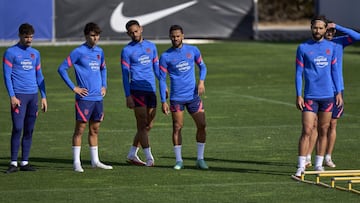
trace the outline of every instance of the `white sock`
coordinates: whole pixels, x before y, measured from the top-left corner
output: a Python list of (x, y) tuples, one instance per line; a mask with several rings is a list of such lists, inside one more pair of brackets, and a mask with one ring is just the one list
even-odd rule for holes
[(199, 160), (204, 159), (204, 155), (205, 143), (203, 143), (197, 142), (197, 160)]
[(298, 156), (298, 167), (301, 168), (305, 168), (305, 166), (306, 156)]
[(150, 148), (144, 148), (143, 150), (147, 161), (148, 160), (153, 160), (154, 159), (151, 152), (151, 148), (149, 147)]
[(315, 162), (315, 167), (322, 167), (323, 165), (324, 156), (322, 156), (316, 155)]
[(325, 161), (330, 161), (331, 159), (331, 154), (326, 154), (325, 157)]
[(130, 146), (132, 147), (130, 149), (127, 157), (130, 158), (136, 156), (137, 156), (137, 155), (139, 148), (134, 146)]
[(181, 154), (182, 145), (176, 145), (175, 144), (174, 149), (176, 160), (176, 162), (182, 161), (180, 162), (184, 161), (182, 159), (182, 152)]
[(73, 162), (76, 163), (81, 163), (80, 157), (81, 147), (82, 146), (72, 146), (73, 156)]
[(20, 166), (24, 166), (28, 164), (30, 162), (26, 161), (21, 161)]
[(306, 157), (306, 161), (309, 162), (311, 162), (311, 154), (308, 154)]
[(98, 151), (98, 146), (91, 146), (90, 148), (91, 164), (93, 165), (100, 162), (99, 160)]
[(16, 161), (12, 161), (11, 160), (10, 165), (16, 166), (17, 167), (18, 166), (18, 162)]

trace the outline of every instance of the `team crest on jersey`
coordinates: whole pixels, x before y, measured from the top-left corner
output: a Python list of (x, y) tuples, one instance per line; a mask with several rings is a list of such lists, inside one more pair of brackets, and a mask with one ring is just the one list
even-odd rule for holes
[(326, 51), (327, 56), (328, 55), (332, 54), (331, 53), (331, 52), (328, 48)]
[(97, 55), (97, 59), (100, 60), (101, 56), (100, 58), (100, 55)]
[(151, 49), (150, 48), (146, 48), (146, 52), (149, 53), (151, 53)]
[(187, 53), (186, 56), (188, 59), (191, 59), (192, 57), (191, 53)]
[(31, 53), (30, 56), (33, 60), (35, 58), (35, 54)]

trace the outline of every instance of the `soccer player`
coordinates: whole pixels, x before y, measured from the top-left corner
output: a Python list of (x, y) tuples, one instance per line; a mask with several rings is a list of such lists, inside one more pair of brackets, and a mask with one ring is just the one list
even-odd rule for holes
[(20, 25), (18, 30), (19, 42), (6, 50), (3, 56), (3, 68), (4, 80), (10, 100), (12, 122), (11, 147), (11, 161), (6, 173), (18, 172), (18, 161), (17, 163), (21, 134), (24, 133), (21, 140), (22, 150), (22, 159), (20, 163), (20, 171), (33, 171), (37, 170), (33, 166), (29, 164), (29, 156), (32, 143), (32, 137), (36, 119), (38, 114), (38, 90), (40, 90), (41, 98), (41, 108), (43, 112), (47, 111), (46, 91), (44, 77), (42, 73), (40, 55), (39, 51), (31, 47), (33, 37), (35, 32), (33, 26), (27, 23), (25, 23)]
[[(123, 48), (121, 52), (121, 62), (123, 85), (126, 98), (126, 105), (129, 109), (133, 109), (135, 114), (137, 129), (136, 135), (134, 137), (132, 145), (127, 156), (127, 162), (131, 164), (143, 166), (154, 166), (154, 158), (151, 152), (151, 149), (149, 141), (149, 133), (152, 127), (156, 113), (157, 100), (156, 97), (156, 85), (155, 76), (159, 78), (159, 64), (157, 52), (157, 49), (154, 43), (144, 39), (142, 35), (143, 31), (143, 27), (135, 20), (131, 20), (126, 23), (127, 35), (133, 40)], [(144, 152), (146, 158), (146, 162), (142, 161), (137, 154), (140, 144)]]
[[(100, 36), (101, 30), (97, 24), (90, 22), (85, 25), (84, 32), (86, 42), (74, 49), (58, 68), (58, 72), (66, 84), (75, 94), (75, 101), (76, 123), (72, 141), (73, 163), (74, 171), (79, 172), (84, 172), (81, 163), (80, 157), (82, 136), (86, 127), (87, 123), (89, 123), (88, 141), (89, 141), (91, 160), (91, 164), (93, 168), (112, 169), (112, 166), (103, 164), (99, 159), (98, 152), (98, 135), (100, 124), (104, 117), (103, 106), (103, 97), (105, 96), (107, 87), (107, 73), (103, 49), (97, 46)], [(67, 72), (73, 66), (76, 76), (77, 86), (74, 85)]]
[[(360, 40), (360, 33), (353, 30), (336, 24), (331, 21), (328, 21), (327, 30), (325, 36), (325, 38), (334, 42), (337, 44), (337, 51), (336, 49), (337, 56), (337, 60), (340, 76), (341, 92), (343, 96), (344, 89), (343, 70), (343, 49), (348, 46)], [(334, 108), (332, 114), (332, 118), (331, 120), (327, 138), (327, 147), (325, 157), (325, 165), (334, 169), (336, 166), (331, 157), (334, 148), (337, 132), (336, 134), (337, 121), (343, 114), (344, 108), (344, 104), (338, 108)], [(306, 161), (308, 165), (311, 165), (311, 154), (315, 145), (316, 139), (311, 141), (309, 151), (307, 155)], [(336, 31), (337, 30), (344, 34), (343, 35), (335, 37)], [(317, 137), (316, 135), (312, 137)]]
[[(334, 105), (339, 107), (343, 104), (341, 92), (339, 69), (337, 65), (336, 44), (324, 39), (327, 25), (327, 20), (322, 16), (318, 16), (311, 20), (312, 39), (300, 44), (297, 49), (296, 58), (296, 73), (295, 77), (296, 95), (296, 105), (298, 109), (302, 111), (302, 132), (299, 140), (298, 157), (298, 167), (295, 176), (300, 177), (301, 173), (305, 171), (305, 165), (306, 157), (309, 147), (309, 140), (313, 133), (315, 122), (318, 122), (318, 140), (317, 153), (315, 161), (315, 170), (319, 171), (323, 171), (323, 161), (326, 148), (326, 140)], [(302, 94), (303, 79), (304, 81), (304, 98)], [(334, 99), (334, 85), (335, 87), (336, 96)]]
[[(199, 168), (205, 170), (209, 168), (204, 160), (204, 153), (206, 137), (206, 125), (204, 108), (200, 96), (204, 94), (205, 90), (204, 82), (206, 77), (207, 69), (200, 52), (197, 47), (183, 43), (184, 35), (182, 26), (176, 25), (172, 25), (169, 30), (169, 36), (173, 46), (160, 55), (160, 93), (162, 105), (162, 110), (164, 114), (168, 115), (171, 111), (173, 123), (173, 130), (172, 137), (176, 162), (174, 168), (176, 170), (181, 170), (184, 166), (182, 156), (182, 135), (181, 131), (183, 126), (183, 114), (185, 107), (192, 117), (197, 127), (196, 137), (197, 145), (197, 157), (196, 166)], [(169, 74), (170, 80), (170, 108), (166, 101), (166, 80), (167, 74)], [(199, 80), (196, 85), (195, 69), (195, 63), (199, 69)]]

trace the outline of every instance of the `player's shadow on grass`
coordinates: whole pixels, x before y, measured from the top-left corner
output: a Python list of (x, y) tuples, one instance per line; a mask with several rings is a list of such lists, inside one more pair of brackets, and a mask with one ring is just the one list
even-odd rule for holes
[(207, 161), (211, 163), (212, 162), (225, 162), (229, 163), (252, 165), (259, 166), (259, 169), (249, 168), (234, 168), (216, 167), (212, 167), (210, 168), (214, 171), (230, 171), (234, 172), (251, 173), (257, 173), (273, 175), (278, 175), (282, 176), (284, 175), (288, 176), (290, 174), (289, 173), (286, 168), (285, 171), (279, 170), (270, 170), (264, 169), (264, 166), (271, 166), (276, 167), (280, 169), (282, 167), (294, 167), (293, 163), (276, 162), (264, 161), (244, 160), (232, 160), (224, 159), (210, 158), (206, 158)]
[[(206, 157), (205, 160), (210, 162), (226, 162), (231, 163), (248, 164), (253, 164), (264, 165), (281, 166), (291, 166), (295, 165), (293, 163), (277, 162), (263, 161), (245, 160), (238, 160), (224, 159), (220, 159), (216, 158)], [(184, 160), (193, 160), (195, 163), (196, 159), (195, 157), (194, 157), (183, 157)], [(174, 157), (170, 157), (164, 156), (162, 158), (170, 159), (174, 159)]]
[[(238, 160), (219, 159), (215, 158), (207, 157), (206, 160), (209, 166), (209, 171), (217, 171), (222, 172), (226, 171), (230, 172), (249, 173), (256, 173), (274, 175), (278, 175), (282, 176), (284, 175), (288, 176), (289, 172), (285, 169), (284, 171), (278, 170), (270, 170), (264, 169), (264, 164), (265, 166), (286, 167), (292, 167), (295, 165), (294, 164), (279, 162), (260, 161)], [(221, 167), (217, 166), (220, 164), (212, 164), (217, 162), (224, 162), (245, 165), (243, 164), (248, 164), (258, 166), (259, 169), (254, 168), (234, 167)], [(197, 169), (195, 165), (186, 165), (189, 163), (185, 163), (191, 161), (195, 164), (196, 158), (192, 157), (183, 157), (184, 163), (186, 169)], [(164, 156), (160, 158), (170, 159), (174, 159), (174, 157), (166, 157)]]
[[(35, 157), (30, 157), (30, 163), (39, 169), (43, 168), (44, 169), (65, 169), (69, 168), (72, 169), (73, 161), (72, 159), (55, 158)], [(9, 164), (10, 157), (0, 157), (0, 160), (4, 160), (6, 161), (0, 163), (0, 167), (4, 167), (8, 168)], [(102, 162), (113, 166), (125, 166), (129, 165), (124, 161), (125, 162), (107, 162), (106, 160)], [(86, 159), (82, 159), (81, 161), (83, 166), (91, 165), (91, 160)], [(42, 163), (47, 163), (45, 164)], [(51, 164), (48, 163), (53, 163)]]
[(278, 166), (293, 166), (294, 164), (294, 163), (276, 162), (267, 161), (263, 161), (245, 160), (233, 160), (225, 159), (211, 158), (207, 158), (205, 159), (209, 161), (220, 162), (238, 163), (245, 164), (257, 164), (261, 165)]

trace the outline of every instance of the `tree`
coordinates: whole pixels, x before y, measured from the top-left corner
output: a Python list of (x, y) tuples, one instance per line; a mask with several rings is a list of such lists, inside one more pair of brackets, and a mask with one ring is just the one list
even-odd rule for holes
[(258, 13), (259, 21), (264, 22), (275, 22), (294, 21), (298, 20), (311, 19), (315, 13), (314, 6), (315, 0), (262, 0), (258, 0)]

